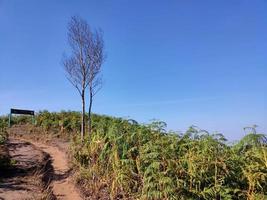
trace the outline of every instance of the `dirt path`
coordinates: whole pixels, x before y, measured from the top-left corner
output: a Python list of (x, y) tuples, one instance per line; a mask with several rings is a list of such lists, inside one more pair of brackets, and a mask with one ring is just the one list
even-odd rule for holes
[(49, 160), (49, 156), (45, 153), (39, 149), (27, 142), (11, 139), (8, 143), (8, 148), (12, 161), (12, 168), (4, 170), (0, 172), (1, 176), (0, 187), (0, 199), (11, 200), (41, 199), (46, 197), (43, 190), (44, 188), (43, 176), (47, 168)]
[(23, 173), (15, 173), (11, 172), (12, 176), (4, 178), (0, 186), (0, 200), (4, 199), (7, 200), (42, 199), (42, 195), (37, 195), (42, 193), (40, 186), (41, 185), (35, 184), (36, 181), (31, 175), (28, 182), (26, 174), (30, 174), (30, 169), (37, 165), (44, 160), (45, 155), (50, 155), (51, 162), (54, 172), (50, 179), (52, 180), (51, 184), (53, 193), (56, 199), (73, 200), (80, 200), (82, 199), (79, 194), (74, 185), (71, 181), (69, 176), (70, 174), (70, 170), (66, 156), (64, 152), (59, 150), (57, 147), (43, 144), (35, 142), (30, 143), (23, 140), (11, 139), (8, 146), (12, 158), (16, 163), (16, 169), (19, 171), (23, 171)]
[(51, 156), (52, 160), (52, 165), (54, 169), (54, 175), (52, 185), (53, 189), (53, 193), (56, 197), (57, 199), (72, 200), (80, 200), (82, 199), (76, 189), (72, 182), (70, 180), (69, 175), (70, 170), (66, 156), (66, 154), (61, 151), (56, 147), (33, 142), (34, 145), (37, 146), (45, 152), (49, 154)]

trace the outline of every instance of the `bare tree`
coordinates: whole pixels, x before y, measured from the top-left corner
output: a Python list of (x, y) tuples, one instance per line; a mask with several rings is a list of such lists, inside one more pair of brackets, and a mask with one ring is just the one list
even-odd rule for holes
[(92, 128), (91, 118), (91, 114), (93, 99), (94, 95), (101, 89), (102, 85), (101, 68), (105, 58), (104, 51), (104, 43), (103, 38), (102, 31), (95, 31), (92, 35), (91, 47), (90, 50), (89, 55), (91, 63), (89, 70), (89, 78), (88, 76), (89, 84), (89, 99), (88, 120), (88, 130), (89, 136), (90, 136)]
[(75, 16), (76, 17), (72, 17), (68, 25), (68, 40), (70, 47), (71, 51), (71, 55), (67, 57), (68, 56), (63, 56), (63, 63), (67, 78), (70, 82), (78, 91), (81, 97), (82, 104), (81, 123), (81, 140), (85, 139), (84, 138), (85, 132), (85, 95), (86, 89), (89, 84), (89, 70), (91, 63), (88, 56), (88, 52), (90, 51), (90, 45), (92, 38), (92, 33), (90, 27), (85, 20)]
[(68, 57), (64, 56), (63, 61), (64, 66), (67, 76), (67, 78), (71, 83), (78, 91), (81, 97), (82, 103), (81, 126), (81, 139), (83, 140), (85, 133), (85, 95), (87, 87), (89, 88), (89, 109), (88, 130), (90, 136), (91, 130), (91, 114), (93, 99), (94, 95), (100, 90), (102, 83), (102, 79), (100, 75), (102, 63), (104, 62), (104, 44), (102, 32), (98, 30), (93, 32), (92, 32), (88, 23), (84, 20), (74, 15), (68, 25), (68, 39), (71, 50), (71, 55)]

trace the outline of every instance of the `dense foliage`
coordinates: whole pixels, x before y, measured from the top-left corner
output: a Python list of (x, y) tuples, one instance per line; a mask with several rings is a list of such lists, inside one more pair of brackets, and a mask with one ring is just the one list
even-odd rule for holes
[(98, 198), (103, 194), (109, 195), (110, 199), (267, 199), (267, 142), (265, 134), (258, 134), (253, 126), (250, 132), (244, 138), (234, 145), (229, 145), (223, 134), (211, 134), (192, 125), (185, 134), (168, 133), (165, 129), (167, 125), (163, 122), (155, 121), (148, 125), (140, 125), (136, 121), (97, 115), (93, 115), (93, 134), (81, 144), (77, 133), (80, 127), (80, 112), (70, 112), (50, 113), (46, 111), (39, 113), (36, 119), (36, 125), (50, 132), (68, 133), (73, 136), (72, 150), (74, 162), (77, 168), (78, 174), (77, 180), (91, 198)]
[(0, 175), (2, 169), (8, 167), (10, 164), (10, 160), (7, 148), (6, 146), (7, 134), (6, 130), (7, 126), (7, 118), (3, 117), (1, 118), (0, 119)]

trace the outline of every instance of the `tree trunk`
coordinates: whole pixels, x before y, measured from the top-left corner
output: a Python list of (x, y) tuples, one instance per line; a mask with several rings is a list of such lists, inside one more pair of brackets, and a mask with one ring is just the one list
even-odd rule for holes
[(84, 91), (82, 91), (82, 96), (81, 94), (82, 100), (82, 107), (81, 122), (81, 138), (82, 142), (84, 140), (85, 130), (85, 98)]
[(90, 89), (90, 100), (89, 104), (88, 119), (88, 132), (90, 138), (92, 128), (91, 117), (91, 112), (92, 106), (93, 96), (91, 88)]

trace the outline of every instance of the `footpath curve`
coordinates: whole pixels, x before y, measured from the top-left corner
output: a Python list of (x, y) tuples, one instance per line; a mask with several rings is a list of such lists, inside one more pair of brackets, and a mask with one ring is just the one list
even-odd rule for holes
[(31, 143), (38, 147), (39, 148), (43, 151), (49, 154), (52, 160), (52, 164), (54, 171), (53, 179), (52, 184), (52, 190), (57, 199), (72, 200), (82, 200), (82, 199), (74, 185), (70, 179), (69, 174), (70, 176), (70, 170), (71, 170), (69, 166), (68, 161), (66, 154), (57, 148), (57, 147), (39, 143), (31, 141)]
[(15, 164), (14, 166), (16, 171), (7, 171), (0, 183), (0, 200), (14, 200), (37, 199), (42, 199), (42, 188), (38, 184), (41, 178), (35, 175), (35, 171), (31, 169), (43, 168), (42, 163), (50, 163), (48, 171), (52, 171), (46, 176), (46, 178), (50, 184), (49, 187), (52, 194), (49, 199), (70, 200), (83, 200), (74, 184), (71, 177), (71, 170), (65, 150), (68, 143), (45, 144), (24, 138), (10, 137), (7, 146), (11, 158)]

